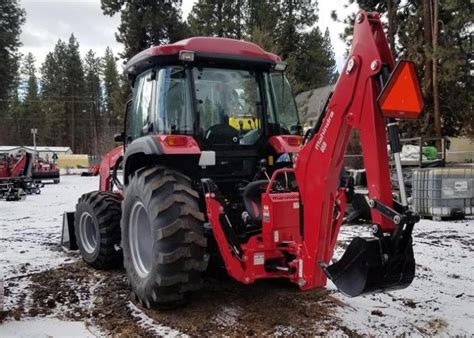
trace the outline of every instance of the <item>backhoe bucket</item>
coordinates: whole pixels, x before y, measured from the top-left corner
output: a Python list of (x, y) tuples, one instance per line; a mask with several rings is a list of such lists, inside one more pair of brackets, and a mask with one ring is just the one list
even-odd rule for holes
[(62, 233), (61, 240), (61, 246), (69, 250), (77, 250), (78, 248), (76, 241), (75, 231), (74, 224), (75, 213), (73, 212), (64, 212), (63, 215)]
[(341, 292), (348, 296), (353, 297), (365, 294), (406, 288), (410, 285), (414, 277), (415, 271), (415, 262), (414, 258), (411, 237), (404, 249), (393, 255), (387, 254), (387, 246), (389, 244), (389, 238), (380, 239), (375, 237), (371, 238), (366, 238), (356, 237), (352, 241), (339, 261), (329, 266), (323, 266), (323, 269), (327, 276), (336, 286)]

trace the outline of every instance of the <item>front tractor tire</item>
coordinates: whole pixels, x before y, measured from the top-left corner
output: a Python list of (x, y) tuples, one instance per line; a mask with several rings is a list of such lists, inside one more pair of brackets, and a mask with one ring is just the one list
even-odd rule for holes
[(119, 198), (115, 193), (95, 191), (81, 195), (76, 206), (75, 221), (75, 232), (77, 243), (82, 257), (85, 262), (97, 269), (110, 269), (120, 267), (123, 260), (121, 252), (117, 251), (117, 247), (120, 243), (121, 237), (120, 227), (121, 211), (121, 202)]
[(123, 205), (122, 230), (122, 243), (125, 269), (134, 295), (143, 306), (161, 309), (172, 308), (186, 304), (189, 300), (189, 292), (198, 289), (201, 284), (201, 274), (207, 268), (208, 258), (206, 251), (207, 244), (203, 228), (204, 217), (199, 208), (199, 194), (192, 188), (190, 179), (179, 172), (161, 166), (150, 168), (142, 168), (130, 176), (128, 185), (125, 189)]

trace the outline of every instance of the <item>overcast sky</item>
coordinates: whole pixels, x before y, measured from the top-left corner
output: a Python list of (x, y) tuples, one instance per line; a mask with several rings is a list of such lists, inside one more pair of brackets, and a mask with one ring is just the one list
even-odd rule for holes
[[(20, 4), (26, 11), (26, 22), (22, 29), (21, 40), (24, 46), (19, 49), (24, 54), (31, 52), (36, 56), (38, 68), (44, 60), (47, 53), (52, 51), (58, 39), (67, 40), (73, 32), (80, 44), (81, 52), (83, 56), (90, 48), (99, 56), (103, 55), (106, 47), (110, 46), (117, 55), (122, 49), (122, 45), (116, 42), (115, 33), (120, 20), (119, 14), (113, 17), (103, 15), (100, 6), (100, 0), (20, 0)], [(333, 46), (335, 51), (338, 68), (340, 69), (344, 63), (343, 55), (345, 50), (345, 46), (338, 36), (343, 30), (343, 26), (332, 21), (330, 17), (331, 10), (337, 10), (338, 14), (342, 16), (347, 12), (342, 5), (345, 1), (340, 0), (334, 1), (320, 0), (318, 5), (319, 9), (319, 20), (318, 25), (323, 32), (329, 26)], [(183, 17), (186, 18), (196, 0), (183, 0)]]

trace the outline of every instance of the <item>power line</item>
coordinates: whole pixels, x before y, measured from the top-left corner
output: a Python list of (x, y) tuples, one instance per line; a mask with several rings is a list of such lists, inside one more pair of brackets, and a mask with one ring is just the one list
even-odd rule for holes
[(29, 102), (51, 103), (100, 103), (100, 101), (98, 100), (33, 100), (29, 99), (23, 100), (18, 100), (10, 99), (6, 100), (4, 99), (0, 99), (0, 102), (18, 102), (22, 103)]

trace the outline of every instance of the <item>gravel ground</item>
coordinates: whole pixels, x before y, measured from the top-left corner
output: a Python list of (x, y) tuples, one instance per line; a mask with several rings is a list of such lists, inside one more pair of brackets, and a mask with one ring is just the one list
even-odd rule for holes
[[(354, 336), (367, 334), (466, 335), (474, 335), (474, 295), (472, 287), (474, 279), (473, 239), (474, 235), (474, 219), (455, 222), (436, 222), (425, 220), (416, 225), (414, 236), (414, 249), (417, 262), (417, 277), (408, 289), (382, 294), (348, 298), (337, 292), (330, 283), (327, 288), (302, 293), (284, 281), (261, 281), (246, 287), (227, 278), (208, 278), (202, 291), (195, 294), (190, 306), (180, 310), (161, 312), (143, 309), (131, 299), (124, 270), (99, 272), (84, 264), (76, 252), (65, 252), (59, 245), (63, 210), (72, 211), (79, 195), (98, 188), (98, 179), (93, 177), (63, 176), (60, 185), (47, 185), (39, 196), (28, 196), (24, 202), (0, 202), (0, 276), (5, 287), (3, 301), (0, 294), (0, 336), (21, 335), (59, 336), (63, 335), (98, 336), (107, 334), (122, 335), (211, 335), (215, 334), (238, 335), (325, 335), (329, 334)], [(340, 256), (352, 237), (368, 231), (364, 226), (343, 226), (335, 257)]]

